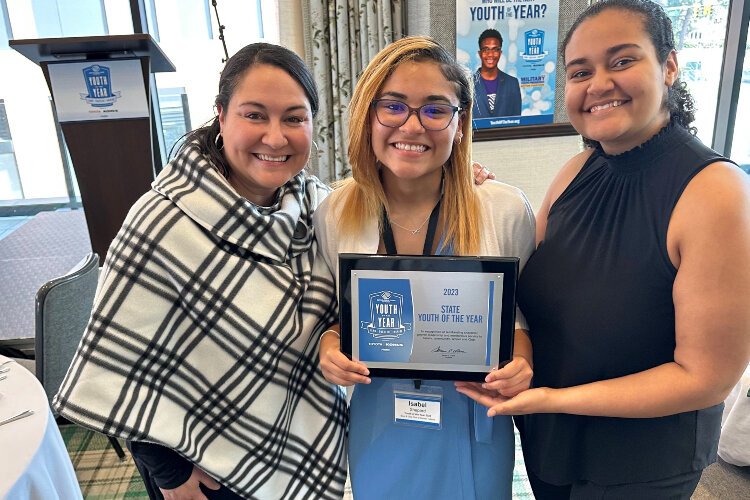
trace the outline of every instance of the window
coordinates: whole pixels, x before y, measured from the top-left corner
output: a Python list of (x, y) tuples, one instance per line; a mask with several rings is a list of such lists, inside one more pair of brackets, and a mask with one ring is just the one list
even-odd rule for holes
[(736, 162), (750, 175), (750, 134), (747, 133), (750, 128), (750, 116), (747, 112), (750, 108), (750, 41), (745, 48), (744, 61), (740, 84), (739, 98), (737, 106), (737, 114), (734, 129), (731, 153), (731, 158)]
[(189, 108), (187, 99), (187, 95), (184, 88), (169, 88), (159, 89), (158, 93), (159, 97), (159, 103), (165, 147), (168, 154), (172, 149), (176, 150), (179, 146), (178, 143), (184, 134), (191, 130)]
[(152, 36), (160, 41), (164, 39), (168, 40), (191, 39), (197, 38), (202, 39), (209, 39), (213, 38), (209, 0), (146, 0), (149, 5), (146, 10), (151, 12), (148, 18), (150, 27), (153, 31)]
[(0, 0), (0, 50), (7, 49), (9, 48), (8, 44), (8, 40), (13, 38), (7, 9), (6, 0)]
[(4, 100), (0, 98), (0, 199), (16, 199), (23, 198), (23, 193), (19, 177), (10, 129), (5, 108)]
[(67, 158), (50, 103), (50, 93), (41, 70), (13, 50), (5, 50), (8, 38), (26, 38), (100, 35), (110, 33), (124, 34), (134, 32), (129, 0), (0, 0), (0, 65), (4, 78), (0, 78), (0, 95), (2, 99), (2, 134), (0, 138), (0, 201), (12, 202), (14, 206), (42, 204), (53, 198), (57, 204), (74, 199), (76, 190), (74, 175), (66, 169)]
[(696, 103), (696, 120), (694, 124), (698, 130), (698, 136), (704, 144), (710, 145), (712, 141), (717, 104), (730, 0), (657, 0), (665, 9), (672, 21), (676, 39), (675, 41), (680, 69), (680, 80), (685, 82)]
[[(4, 100), (4, 122), (8, 139), (1, 140), (0, 200), (17, 203), (26, 199), (29, 206), (50, 199), (73, 199), (76, 194), (75, 176), (66, 166), (68, 161), (64, 142), (58, 132), (49, 101), (50, 93), (40, 69), (7, 47), (7, 39), (126, 34), (134, 32), (132, 5), (144, 10), (135, 14), (135, 20), (146, 19), (147, 29), (177, 68), (179, 72), (156, 74), (155, 96), (161, 101), (154, 111), (160, 139), (162, 157), (165, 158), (174, 142), (186, 132), (200, 126), (214, 116), (213, 102), (224, 55), (213, 8), (208, 0), (0, 0), (0, 69), (13, 78), (0, 78), (0, 95)], [(275, 9), (275, 0), (244, 0), (218, 3), (219, 14), (224, 25), (227, 46), (230, 55), (248, 43), (261, 40), (279, 42), (275, 15), (260, 16), (263, 9)], [(270, 23), (263, 29), (264, 20)]]
[(103, 0), (77, 0), (73, 2), (62, 0), (32, 0), (33, 12), (39, 38), (54, 37), (87, 36), (108, 34), (107, 20)]
[[(148, 30), (153, 35), (158, 32), (160, 46), (177, 68), (176, 72), (155, 74), (164, 148), (163, 155), (165, 159), (176, 140), (184, 133), (199, 127), (213, 118), (215, 97), (224, 54), (214, 11), (208, 0), (144, 0)], [(263, 40), (278, 44), (278, 29), (263, 29), (261, 7), (265, 5), (262, 0), (247, 0), (240, 2), (220, 2), (218, 6), (219, 16), (226, 28), (224, 32), (229, 55), (250, 43)], [(272, 20), (274, 16), (265, 16)], [(265, 33), (269, 38), (262, 38)]]

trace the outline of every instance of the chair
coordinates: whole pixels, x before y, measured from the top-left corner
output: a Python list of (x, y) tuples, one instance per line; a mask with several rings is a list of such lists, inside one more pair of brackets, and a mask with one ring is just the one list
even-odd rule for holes
[[(47, 282), (38, 291), (36, 297), (35, 339), (36, 375), (43, 387), (50, 402), (58, 390), (67, 372), (90, 317), (99, 275), (99, 257), (94, 253), (90, 253), (65, 275)], [(115, 438), (108, 437), (121, 461), (125, 456), (121, 446)]]

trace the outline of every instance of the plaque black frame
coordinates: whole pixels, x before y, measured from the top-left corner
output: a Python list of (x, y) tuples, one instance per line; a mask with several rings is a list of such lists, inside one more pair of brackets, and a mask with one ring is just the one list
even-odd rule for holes
[[(516, 290), (519, 268), (519, 259), (515, 257), (487, 257), (427, 256), (405, 255), (395, 256), (343, 253), (339, 255), (339, 317), (341, 345), (342, 352), (352, 358), (352, 339), (351, 322), (352, 318), (351, 287), (351, 272), (357, 270), (454, 272), (485, 273), (503, 273), (502, 313), (499, 323), (500, 332), (499, 351), (500, 368), (512, 360), (514, 343)], [(371, 376), (408, 379), (432, 380), (483, 381), (487, 372), (475, 372), (444, 370), (429, 370), (394, 368), (374, 368), (369, 368)]]

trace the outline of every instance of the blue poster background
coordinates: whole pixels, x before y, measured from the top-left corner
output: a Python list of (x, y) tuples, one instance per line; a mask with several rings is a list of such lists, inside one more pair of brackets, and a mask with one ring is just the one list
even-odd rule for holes
[(474, 128), (479, 129), (552, 123), (554, 119), (555, 97), (555, 76), (557, 56), (559, 5), (559, 0), (456, 0), (456, 58), (472, 76), (472, 81), (481, 64), (478, 41), (480, 34), (485, 30), (491, 28), (498, 30), (503, 37), (502, 56), (498, 64), (498, 69), (518, 79), (522, 96), (521, 105), (521, 115), (512, 117), (474, 118)]
[(414, 318), (414, 310), (409, 279), (382, 279), (360, 278), (357, 282), (359, 298), (359, 360), (367, 361), (408, 362), (412, 351)]

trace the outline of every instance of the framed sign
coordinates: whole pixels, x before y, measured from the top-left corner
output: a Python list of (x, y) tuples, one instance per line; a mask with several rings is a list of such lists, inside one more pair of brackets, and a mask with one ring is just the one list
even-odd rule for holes
[(372, 376), (384, 376), (397, 378), (481, 381), (493, 367), (503, 366), (512, 358), (515, 323), (515, 295), (519, 264), (519, 258), (426, 256), (394, 256), (351, 254), (340, 254), (339, 259), (339, 297), (342, 352), (367, 365)]
[(552, 124), (554, 120), (559, 8), (559, 0), (456, 0), (456, 58), (472, 76), (474, 87), (473, 125), (475, 130), (514, 127), (526, 127)]

